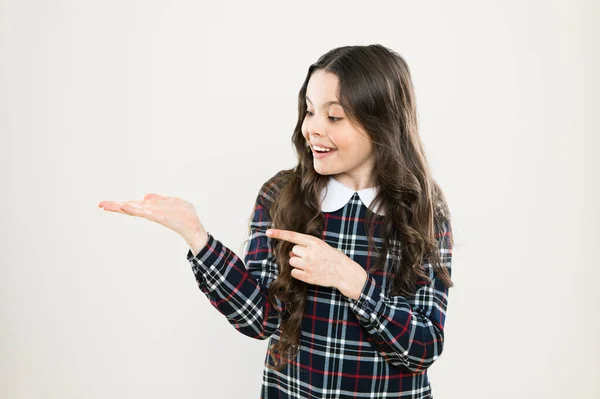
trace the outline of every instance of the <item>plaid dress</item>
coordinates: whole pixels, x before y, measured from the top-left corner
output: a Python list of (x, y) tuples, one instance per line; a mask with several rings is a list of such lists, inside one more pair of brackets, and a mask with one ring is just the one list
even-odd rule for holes
[[(373, 247), (369, 253), (364, 223), (367, 206), (374, 196), (373, 188), (356, 192), (331, 178), (322, 200), (325, 222), (322, 240), (341, 251), (367, 270), (368, 277), (358, 300), (347, 298), (337, 288), (309, 285), (306, 308), (301, 327), (300, 349), (295, 359), (280, 372), (267, 368), (266, 364), (272, 364), (270, 346), (280, 338), (280, 316), (266, 299), (268, 286), (278, 275), (278, 267), (271, 251), (271, 240), (264, 231), (272, 226), (268, 208), (278, 191), (280, 172), (267, 181), (260, 190), (254, 208), (249, 244), (243, 260), (210, 234), (206, 245), (195, 256), (189, 249), (187, 256), (200, 289), (214, 306), (237, 331), (256, 339), (271, 339), (265, 358), (261, 395), (261, 399), (304, 398), (433, 398), (426, 369), (441, 355), (444, 341), (444, 327), (448, 290), (436, 276), (430, 263), (425, 260), (424, 267), (432, 282), (419, 282), (414, 297), (408, 300), (401, 296), (389, 296), (387, 290), (393, 274), (370, 270), (375, 253)], [(450, 270), (452, 251), (450, 244), (451, 225), (449, 220), (438, 224), (437, 234), (443, 266)], [(377, 246), (381, 247), (380, 229), (384, 214), (377, 214), (377, 222), (373, 237)], [(277, 299), (278, 308), (283, 309), (283, 304)], [(389, 253), (385, 267), (390, 265)]]

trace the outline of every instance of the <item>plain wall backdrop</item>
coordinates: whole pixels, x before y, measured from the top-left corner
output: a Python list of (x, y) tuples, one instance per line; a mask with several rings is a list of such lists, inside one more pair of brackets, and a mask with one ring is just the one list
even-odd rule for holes
[(329, 49), (343, 45), (380, 43), (400, 53), (410, 65), (417, 98), (421, 133), (433, 174), (445, 191), (451, 209), (456, 243), (453, 260), (454, 287), (450, 291), (444, 354), (429, 370), (435, 398), (600, 398), (599, 243), (599, 105), (598, 2), (588, 1), (535, 1), (323, 2), (71, 1), (0, 0), (0, 174), (1, 178), (0, 389), (1, 398), (258, 398), (267, 341), (252, 340), (236, 331), (199, 290), (187, 259), (187, 244), (173, 232), (147, 220), (99, 210), (101, 200), (135, 200), (152, 191), (193, 202), (206, 229), (240, 255), (255, 198), (262, 183), (281, 169), (294, 167), (296, 160), (290, 141), (297, 116), (297, 95), (309, 65)]

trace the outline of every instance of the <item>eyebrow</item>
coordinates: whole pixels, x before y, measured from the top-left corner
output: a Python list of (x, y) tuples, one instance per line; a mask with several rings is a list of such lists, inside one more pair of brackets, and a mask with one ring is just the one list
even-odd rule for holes
[[(333, 100), (331, 100), (324, 103), (325, 107), (326, 106), (334, 104), (340, 105), (341, 107), (341, 103), (339, 101)], [(306, 100), (312, 104), (313, 104), (311, 100), (310, 100), (308, 96), (306, 96)]]

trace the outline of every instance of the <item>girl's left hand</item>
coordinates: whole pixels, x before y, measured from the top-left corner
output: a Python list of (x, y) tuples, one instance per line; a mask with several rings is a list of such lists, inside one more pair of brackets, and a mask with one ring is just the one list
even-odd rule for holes
[(288, 241), (297, 244), (291, 250), (289, 263), (293, 268), (291, 272), (292, 277), (310, 284), (314, 284), (326, 287), (334, 287), (340, 289), (342, 280), (349, 273), (351, 264), (355, 262), (338, 249), (332, 247), (324, 241), (313, 236), (285, 230), (273, 229), (268, 229), (266, 233), (268, 237)]

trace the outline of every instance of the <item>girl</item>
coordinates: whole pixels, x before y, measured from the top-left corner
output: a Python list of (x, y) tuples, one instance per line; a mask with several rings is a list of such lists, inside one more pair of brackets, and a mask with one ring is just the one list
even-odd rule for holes
[(448, 207), (442, 192), (430, 172), (418, 130), (414, 94), (408, 66), (401, 56), (381, 45), (339, 47), (328, 52), (309, 68), (298, 98), (298, 119), (292, 138), (298, 157), (297, 167), (274, 174), (259, 190), (250, 224), (249, 245), (243, 261), (203, 228), (192, 205), (180, 199), (148, 193), (142, 201), (102, 202), (98, 205), (106, 210), (147, 218), (178, 232), (190, 246), (187, 256), (201, 291), (238, 331), (255, 339), (270, 339), (265, 361), (261, 398), (335, 398), (380, 397), (433, 398), (426, 370), (441, 355), (444, 343), (444, 325), (450, 279), (453, 240)]

